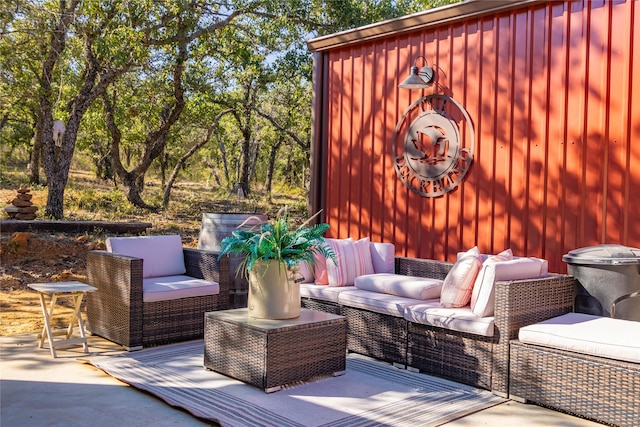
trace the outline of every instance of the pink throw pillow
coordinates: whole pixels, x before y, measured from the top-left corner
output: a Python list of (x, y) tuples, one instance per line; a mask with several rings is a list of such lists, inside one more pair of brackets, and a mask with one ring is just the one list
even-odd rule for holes
[(329, 258), (326, 263), (329, 286), (352, 286), (356, 277), (367, 274), (373, 274), (374, 272), (370, 249), (370, 240), (368, 237), (355, 241), (348, 239), (341, 240), (329, 239), (326, 241), (332, 249), (336, 256), (336, 264)]
[(497, 254), (489, 256), (485, 259), (483, 263), (499, 262), (506, 261), (513, 259), (513, 253), (511, 249), (507, 249)]
[[(327, 270), (327, 265), (325, 256), (321, 254), (316, 252), (313, 256), (314, 259), (313, 264), (314, 284), (319, 285), (329, 285), (329, 278)], [(325, 241), (329, 246), (333, 248), (329, 243), (332, 242), (338, 241), (341, 239), (326, 238)], [(353, 241), (352, 237), (343, 240)]]
[(463, 307), (470, 303), (473, 285), (482, 264), (482, 257), (476, 246), (470, 250), (460, 256), (445, 278), (442, 289), (440, 300), (442, 306), (448, 308)]
[[(314, 260), (313, 267), (314, 277), (315, 277), (314, 281), (316, 285), (328, 285), (328, 276), (326, 264), (326, 259), (324, 255), (318, 253), (314, 253)], [(327, 241), (330, 239), (326, 239)]]

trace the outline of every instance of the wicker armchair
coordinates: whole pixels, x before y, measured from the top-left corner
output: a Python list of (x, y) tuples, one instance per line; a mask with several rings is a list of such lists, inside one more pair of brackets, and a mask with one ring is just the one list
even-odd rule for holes
[(143, 302), (143, 259), (102, 251), (90, 251), (87, 255), (87, 268), (88, 282), (98, 290), (87, 295), (87, 328), (92, 334), (100, 336), (121, 345), (128, 350), (186, 340), (202, 338), (204, 333), (204, 312), (228, 309), (231, 278), (228, 256), (219, 260), (217, 252), (183, 248), (186, 275), (219, 283), (219, 294), (213, 295), (183, 298), (165, 301)]

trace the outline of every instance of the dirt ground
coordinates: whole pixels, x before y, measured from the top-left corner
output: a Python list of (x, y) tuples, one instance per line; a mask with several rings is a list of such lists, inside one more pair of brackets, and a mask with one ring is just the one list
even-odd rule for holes
[[(3, 233), (0, 238), (0, 335), (4, 336), (42, 331), (43, 317), (37, 293), (28, 288), (26, 284), (39, 282), (82, 281), (86, 280), (86, 254), (88, 250), (104, 249), (104, 243), (99, 239), (93, 241), (86, 235), (70, 235), (66, 233)], [(60, 300), (51, 324), (55, 328), (65, 328), (68, 324), (72, 311), (71, 301), (65, 298)]]

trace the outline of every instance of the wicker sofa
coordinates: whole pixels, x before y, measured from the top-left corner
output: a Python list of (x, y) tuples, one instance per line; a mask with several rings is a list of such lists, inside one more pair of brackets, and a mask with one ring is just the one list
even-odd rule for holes
[[(517, 340), (511, 341), (510, 394), (511, 399), (531, 402), (612, 425), (640, 427), (640, 322), (575, 313), (571, 313), (524, 327)], [(625, 296), (640, 296), (639, 292)]]
[[(87, 295), (87, 329), (92, 333), (121, 345), (128, 350), (204, 337), (204, 313), (228, 308), (231, 276), (228, 257), (218, 258), (218, 252), (183, 248), (180, 241), (167, 243), (166, 236), (152, 236), (150, 242), (153, 249), (137, 256), (133, 256), (106, 251), (90, 251), (87, 255), (87, 270), (88, 282), (98, 290)], [(174, 261), (158, 255), (158, 250), (173, 246), (173, 256), (177, 256), (183, 276), (163, 277), (161, 270)], [(182, 282), (199, 288), (203, 285), (211, 285), (212, 290), (195, 292), (187, 289), (193, 296), (175, 294), (176, 287), (170, 283)], [(143, 282), (160, 282), (160, 289), (166, 282), (170, 285), (167, 289), (171, 296), (162, 296), (162, 292), (156, 293), (154, 298), (148, 297)], [(152, 273), (147, 270), (154, 261), (160, 270), (159, 277), (149, 277)]]
[[(410, 321), (404, 318), (321, 299), (312, 295), (312, 291), (301, 292), (303, 307), (344, 315), (347, 319), (348, 331), (347, 350), (467, 384), (491, 390), (498, 395), (507, 396), (509, 383), (509, 341), (517, 337), (520, 327), (569, 312), (573, 308), (574, 278), (567, 275), (550, 275), (542, 278), (495, 282), (495, 311), (492, 322), (493, 329), (491, 334), (482, 335), (460, 331), (443, 325), (439, 327)], [(431, 260), (401, 257), (395, 257), (395, 274), (444, 280), (454, 263)]]

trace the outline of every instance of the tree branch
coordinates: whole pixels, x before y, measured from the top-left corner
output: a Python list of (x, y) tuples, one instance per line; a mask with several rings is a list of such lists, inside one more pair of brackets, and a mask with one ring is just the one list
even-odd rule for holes
[(210, 141), (216, 127), (223, 116), (234, 111), (231, 109), (227, 109), (218, 114), (215, 118), (211, 126), (208, 127), (206, 137), (202, 140), (194, 145), (191, 149), (180, 158), (176, 164), (168, 181), (164, 193), (162, 206), (165, 210), (168, 205), (171, 190), (179, 172), (188, 159)]
[(265, 113), (255, 107), (251, 107), (258, 115), (264, 118), (270, 122), (275, 128), (281, 132), (285, 133), (289, 136), (306, 152), (310, 149), (310, 146), (303, 141), (295, 134), (279, 124), (276, 119)]

